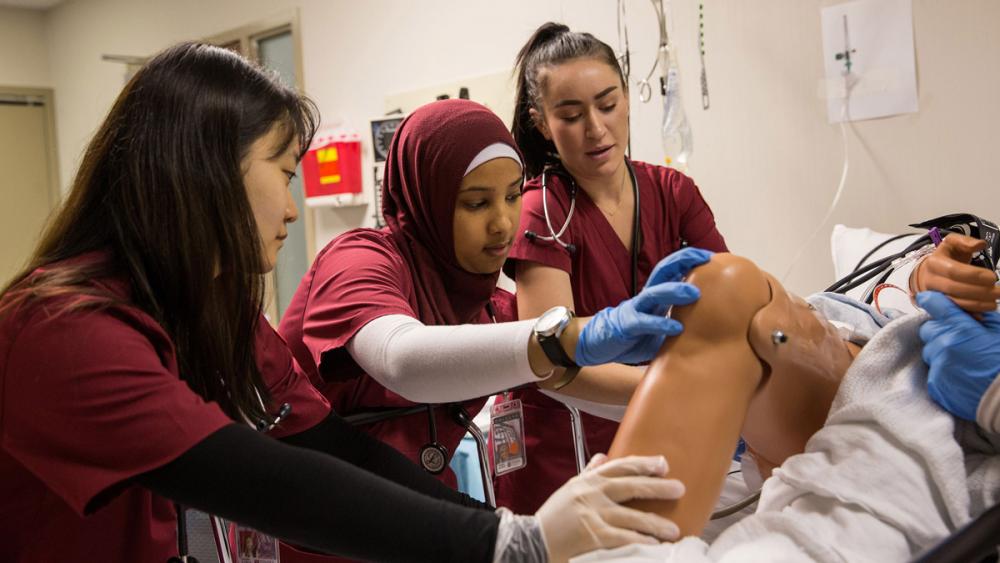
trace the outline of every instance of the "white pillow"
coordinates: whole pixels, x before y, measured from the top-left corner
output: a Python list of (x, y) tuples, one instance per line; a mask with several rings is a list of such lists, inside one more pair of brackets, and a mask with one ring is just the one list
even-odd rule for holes
[[(833, 229), (831, 236), (831, 247), (835, 276), (838, 280), (856, 269), (861, 259), (870, 251), (881, 243), (897, 235), (878, 232), (868, 228), (852, 228), (838, 223)], [(914, 233), (887, 243), (865, 259), (865, 264), (901, 251), (921, 235)], [(892, 307), (902, 310), (912, 309), (908, 297), (901, 292), (892, 290), (880, 294), (879, 300), (884, 308), (889, 301)], [(908, 280), (910, 268), (903, 268), (886, 280), (908, 291)], [(860, 286), (847, 292), (848, 296), (860, 299), (871, 282), (866, 282)]]
[[(856, 269), (861, 258), (879, 244), (897, 235), (878, 232), (868, 228), (853, 228), (837, 223), (833, 228), (831, 236), (831, 246), (835, 277), (839, 279)], [(864, 260), (866, 264), (883, 257), (897, 253), (902, 250), (921, 235), (912, 234), (886, 244)]]

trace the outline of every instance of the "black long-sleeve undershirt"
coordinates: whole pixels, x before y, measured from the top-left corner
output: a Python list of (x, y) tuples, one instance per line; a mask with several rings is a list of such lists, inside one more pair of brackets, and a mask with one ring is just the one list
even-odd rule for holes
[(492, 561), (499, 519), (488, 507), (441, 484), (389, 446), (353, 428), (334, 414), (313, 428), (283, 441), (274, 440), (238, 423), (221, 428), (170, 463), (136, 478), (139, 484), (173, 501), (250, 526), (255, 529), (320, 551), (355, 558), (384, 561)]
[(299, 447), (326, 453), (354, 465), (402, 485), (410, 489), (461, 505), (492, 510), (493, 508), (445, 485), (422, 470), (398, 451), (385, 443), (358, 429), (337, 415), (331, 414), (319, 424), (303, 432), (281, 439), (286, 443)]

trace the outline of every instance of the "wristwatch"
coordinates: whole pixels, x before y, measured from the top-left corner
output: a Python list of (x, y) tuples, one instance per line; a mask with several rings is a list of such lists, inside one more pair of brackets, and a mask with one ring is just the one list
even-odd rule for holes
[(543, 313), (536, 321), (533, 329), (536, 338), (546, 356), (553, 365), (568, 368), (579, 368), (565, 351), (560, 341), (560, 337), (575, 314), (564, 306), (556, 306)]
[(565, 306), (556, 306), (543, 313), (537, 320), (534, 326), (534, 334), (544, 353), (553, 365), (565, 368), (564, 372), (552, 386), (551, 390), (559, 390), (573, 381), (581, 369), (566, 353), (560, 341), (560, 336), (564, 332), (570, 321), (574, 317), (574, 313)]

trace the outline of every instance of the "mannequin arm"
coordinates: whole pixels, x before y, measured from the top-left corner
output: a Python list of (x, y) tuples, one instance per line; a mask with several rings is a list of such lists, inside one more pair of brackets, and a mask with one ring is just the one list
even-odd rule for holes
[(686, 494), (677, 501), (641, 501), (633, 505), (673, 520), (679, 527), (682, 536), (700, 534), (718, 497), (752, 397), (765, 376), (765, 369), (749, 344), (747, 336), (752, 317), (770, 301), (770, 290), (764, 274), (749, 260), (728, 254), (715, 254), (710, 262), (693, 270), (687, 281), (701, 288), (702, 296), (695, 304), (674, 308), (673, 317), (683, 323), (685, 332), (666, 341), (634, 394), (609, 452), (611, 458), (633, 455), (664, 455), (669, 463), (669, 477), (681, 480), (686, 486)]
[(987, 247), (985, 241), (952, 232), (946, 236), (941, 244), (928, 256), (921, 260), (911, 274), (910, 281), (910, 290), (913, 295), (922, 291), (933, 290), (943, 293), (949, 297), (960, 307), (970, 313), (981, 313), (995, 311), (1000, 294), (1000, 286), (995, 285), (997, 280), (995, 274), (987, 269), (970, 264), (973, 255)]

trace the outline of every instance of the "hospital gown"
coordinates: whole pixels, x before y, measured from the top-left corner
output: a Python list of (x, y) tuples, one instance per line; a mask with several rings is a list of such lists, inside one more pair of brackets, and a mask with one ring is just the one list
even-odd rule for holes
[(830, 319), (851, 326), (853, 341), (870, 339), (843, 379), (824, 427), (810, 438), (804, 453), (789, 458), (765, 483), (756, 513), (727, 528), (711, 545), (699, 538), (686, 538), (679, 543), (650, 546), (635, 545), (587, 554), (573, 561), (728, 561), (906, 561), (939, 542), (997, 502), (1000, 486), (1000, 435), (988, 434), (973, 424), (953, 418), (934, 403), (926, 392), (927, 369), (920, 356), (919, 326), (927, 317), (922, 311), (891, 321), (863, 304), (833, 294), (817, 294), (808, 300)]

